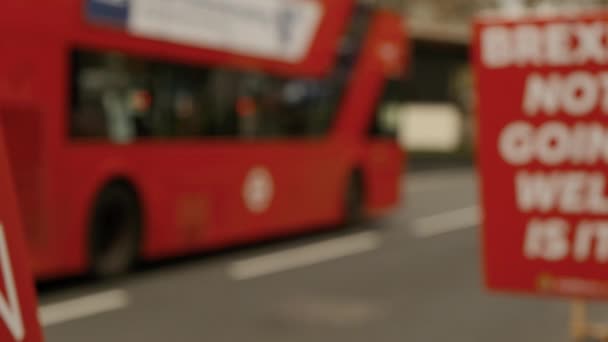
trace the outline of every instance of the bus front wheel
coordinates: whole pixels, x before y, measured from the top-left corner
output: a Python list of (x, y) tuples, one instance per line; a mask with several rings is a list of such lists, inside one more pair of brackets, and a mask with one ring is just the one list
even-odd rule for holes
[(138, 201), (134, 191), (127, 185), (117, 182), (108, 185), (100, 192), (95, 202), (90, 224), (90, 243), (91, 271), (94, 276), (100, 278), (108, 278), (120, 275), (129, 271), (136, 261), (139, 253), (141, 219)]

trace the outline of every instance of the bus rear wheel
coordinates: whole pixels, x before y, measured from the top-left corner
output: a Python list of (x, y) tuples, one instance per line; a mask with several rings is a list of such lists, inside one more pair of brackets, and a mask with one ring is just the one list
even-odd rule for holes
[(365, 216), (364, 211), (364, 203), (365, 199), (363, 182), (363, 178), (360, 172), (355, 171), (350, 176), (346, 191), (344, 200), (345, 220), (345, 225), (350, 226), (359, 224), (363, 221)]
[(94, 205), (90, 225), (90, 242), (91, 272), (94, 277), (101, 278), (110, 278), (127, 273), (134, 265), (139, 255), (141, 223), (141, 219), (137, 195), (127, 186), (120, 183), (112, 183), (104, 188), (99, 194)]

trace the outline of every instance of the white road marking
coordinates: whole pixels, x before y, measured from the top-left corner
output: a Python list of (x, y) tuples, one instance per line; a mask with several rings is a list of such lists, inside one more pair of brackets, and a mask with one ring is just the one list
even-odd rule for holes
[(411, 195), (415, 195), (421, 193), (425, 193), (441, 191), (446, 189), (446, 188), (451, 186), (454, 187), (460, 185), (457, 183), (444, 181), (440, 182), (434, 181), (432, 182), (419, 182), (408, 184), (405, 185), (405, 189), (407, 193)]
[(413, 222), (412, 232), (416, 237), (423, 238), (427, 238), (464, 229), (473, 227), (479, 224), (479, 219), (480, 211), (478, 206), (473, 206), (464, 208), (418, 219)]
[(475, 186), (475, 180), (474, 175), (469, 172), (458, 172), (448, 176), (441, 174), (429, 174), (409, 176), (406, 178), (403, 184), (405, 191), (411, 195), (415, 195), (422, 193), (444, 191), (448, 188), (467, 186)]
[(108, 312), (122, 309), (128, 306), (129, 300), (129, 294), (124, 290), (117, 289), (61, 302), (42, 306), (39, 309), (39, 319), (42, 326), (46, 327), (88, 317)]
[(260, 256), (232, 263), (228, 269), (229, 276), (236, 280), (245, 280), (304, 267), (357, 254), (371, 251), (378, 248), (381, 243), (381, 238), (379, 234), (371, 232), (366, 232), (353, 235), (329, 240), (304, 246)]

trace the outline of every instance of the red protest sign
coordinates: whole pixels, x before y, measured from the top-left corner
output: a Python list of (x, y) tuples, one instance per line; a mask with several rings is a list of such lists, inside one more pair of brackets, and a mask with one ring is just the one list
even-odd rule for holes
[(0, 195), (0, 341), (15, 342), (38, 342), (43, 340), (37, 317), (37, 307), (33, 287), (33, 278), (30, 272), (23, 241), (21, 221), (17, 211), (15, 196), (8, 166), (3, 132), (0, 126), (0, 189), (4, 189)]
[(483, 246), (485, 277), (488, 288), (501, 291), (595, 298), (608, 298), (608, 104), (608, 12), (589, 12), (561, 16), (513, 18), (486, 17), (478, 20), (474, 29), (473, 59), (475, 64), (478, 114), (478, 153), (483, 211)]

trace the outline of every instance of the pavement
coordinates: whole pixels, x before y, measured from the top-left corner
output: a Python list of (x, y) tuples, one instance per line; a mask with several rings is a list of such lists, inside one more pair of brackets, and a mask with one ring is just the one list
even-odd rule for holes
[[(308, 235), (300, 237), (151, 265), (120, 280), (100, 283), (78, 280), (40, 288), (40, 311), (47, 342), (119, 342), (123, 341), (174, 342), (222, 341), (305, 342), (368, 341), (457, 342), (568, 341), (568, 302), (491, 294), (482, 289), (478, 233), (478, 207), (475, 174), (470, 168), (417, 172), (408, 175), (403, 182), (404, 203), (393, 214), (358, 227)], [(594, 314), (603, 318), (600, 307)]]

